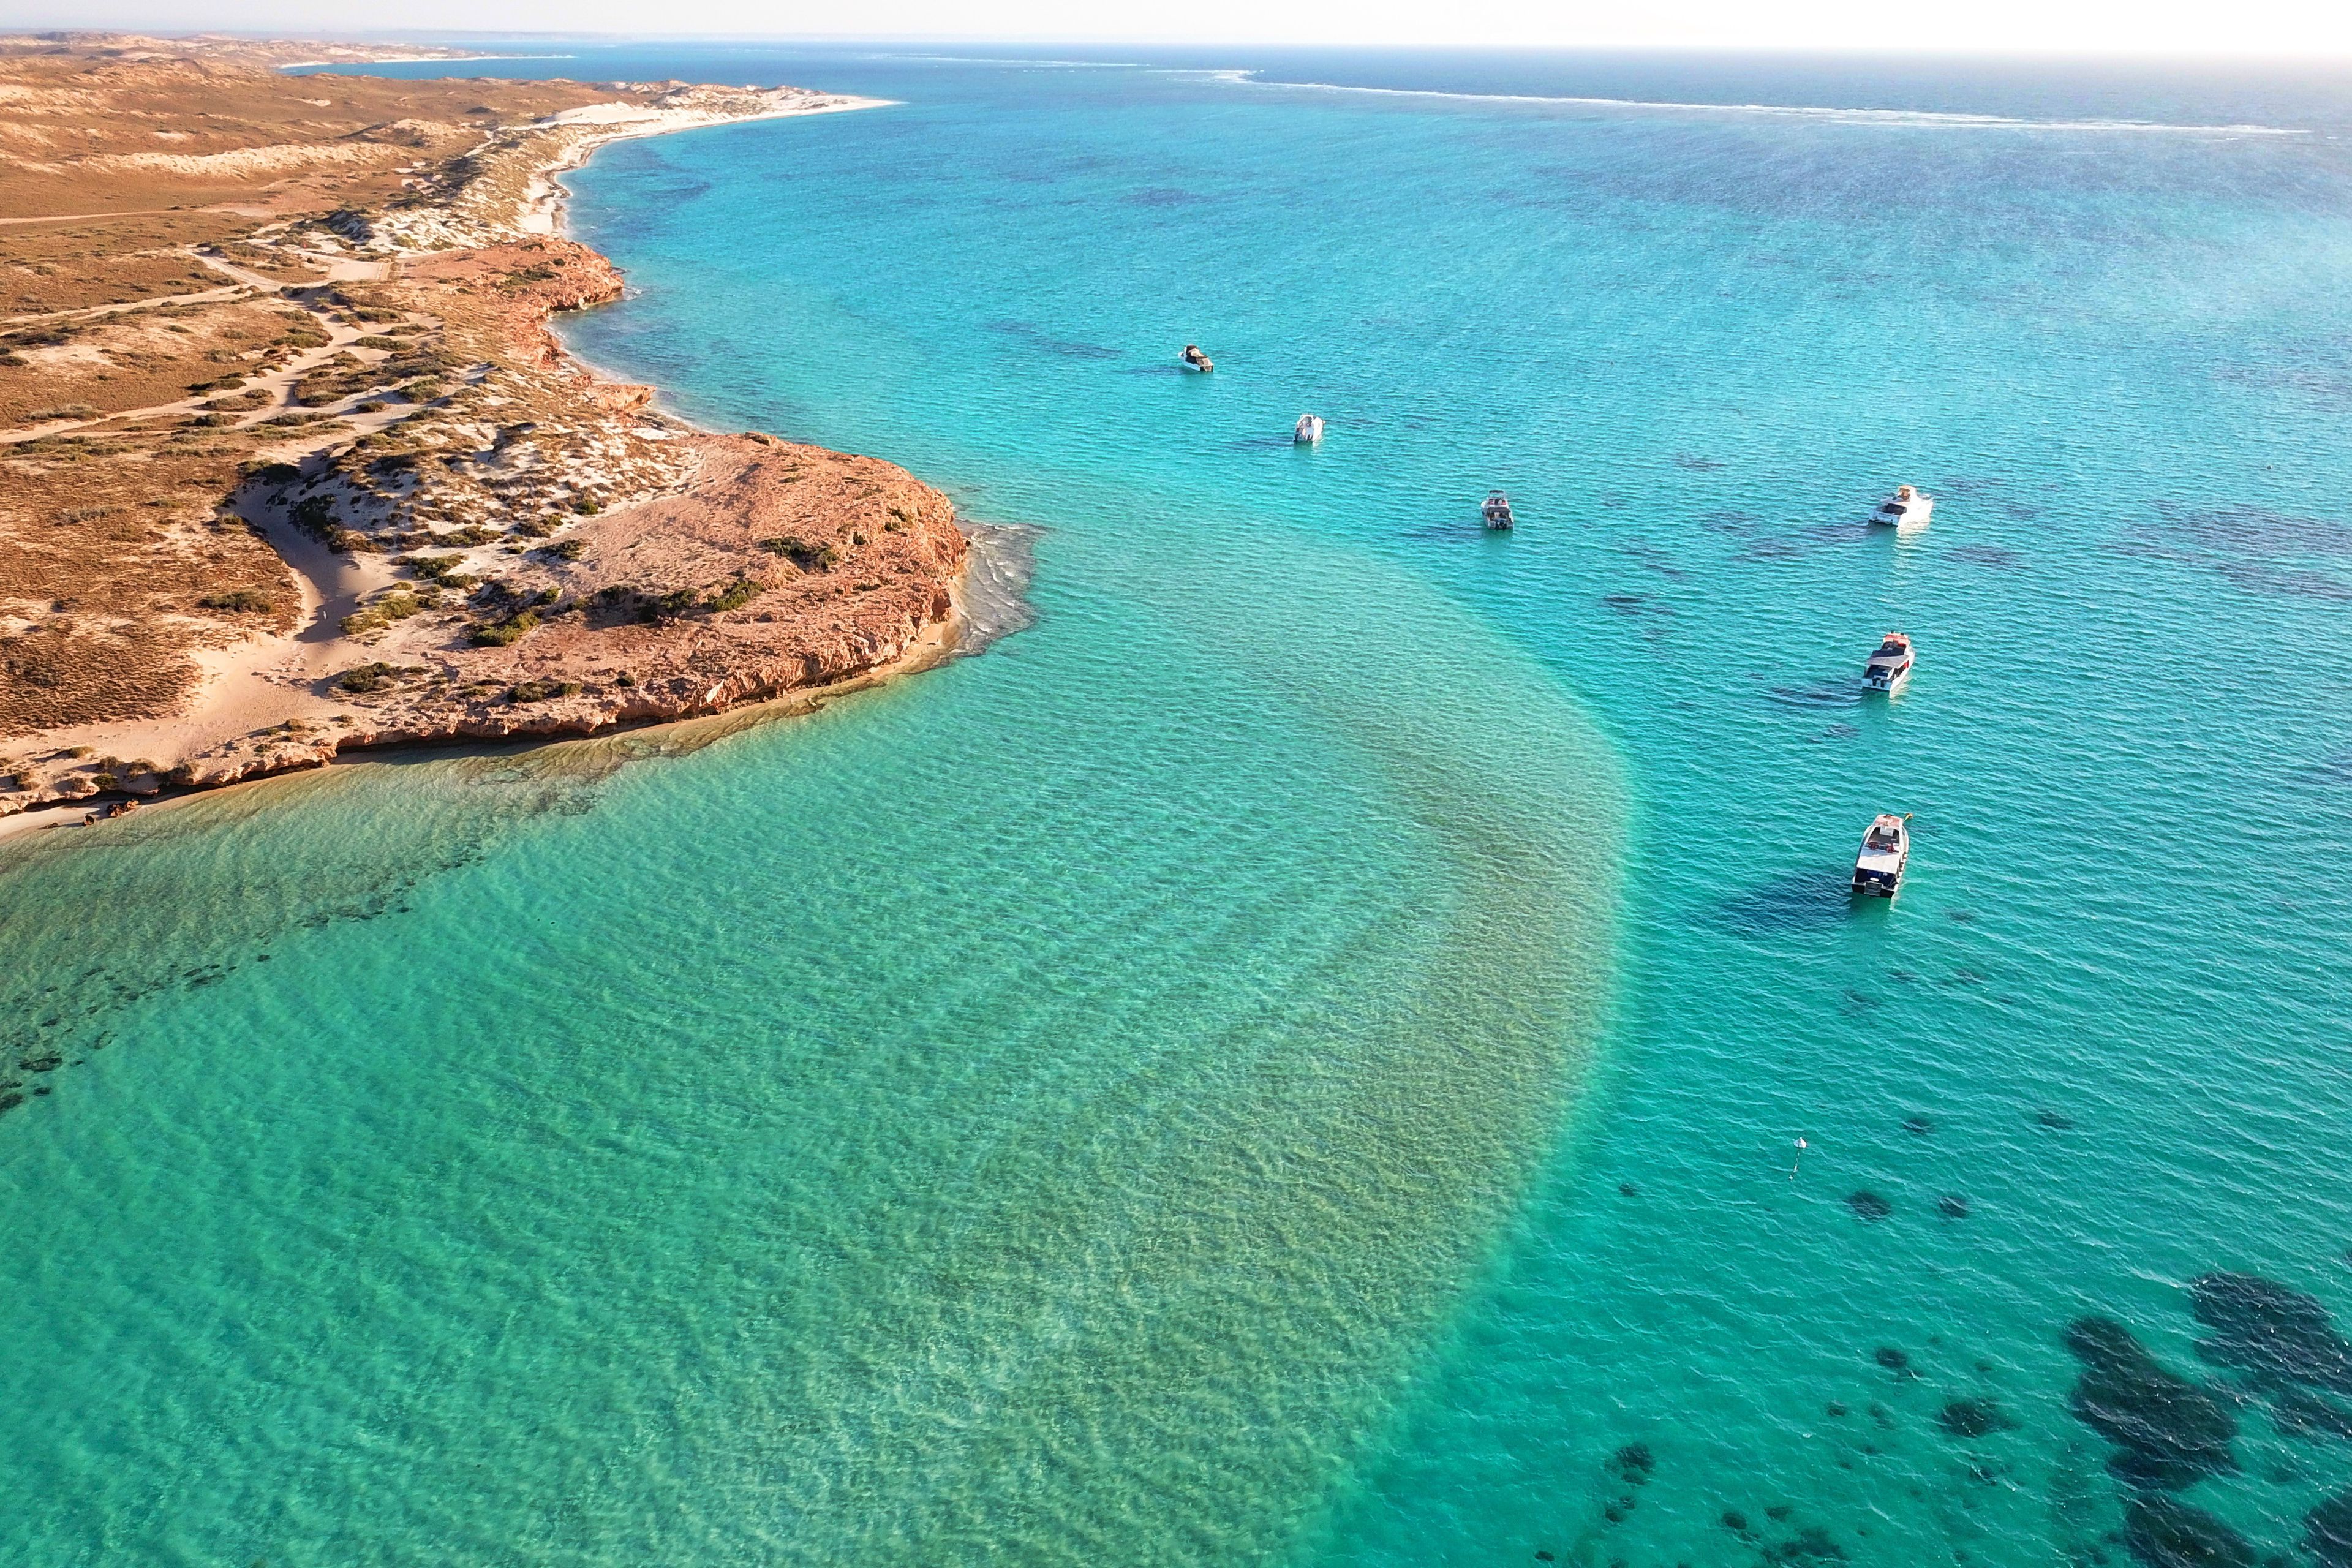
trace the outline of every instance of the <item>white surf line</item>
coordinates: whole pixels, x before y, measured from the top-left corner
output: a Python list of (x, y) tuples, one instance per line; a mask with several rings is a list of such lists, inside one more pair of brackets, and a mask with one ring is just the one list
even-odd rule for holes
[(895, 52), (877, 52), (860, 58), (874, 59), (898, 60), (924, 63), (968, 63), (1042, 68), (1167, 70), (1187, 75), (1179, 68), (1158, 66), (1144, 62), (1132, 62), (999, 57), (975, 57)]
[(359, 60), (322, 60), (287, 62), (273, 68), (281, 73), (341, 68), (363, 70), (366, 66), (404, 63), (445, 64), (578, 58), (578, 55), (570, 53), (543, 54), (458, 54), (416, 57), (385, 57)]
[(1794, 117), (1849, 123), (1928, 128), (2108, 132), (2155, 132), (2182, 134), (2289, 135), (2311, 134), (2310, 130), (2252, 124), (2208, 125), (2118, 120), (2045, 121), (1990, 115), (1920, 110), (1759, 104), (1732, 104), (1630, 100), (1599, 97), (1483, 93), (1372, 87), (1264, 79), (1260, 71), (1253, 68), (1185, 72), (1204, 79), (1262, 88), (1472, 101), (1599, 107), (1657, 111)]

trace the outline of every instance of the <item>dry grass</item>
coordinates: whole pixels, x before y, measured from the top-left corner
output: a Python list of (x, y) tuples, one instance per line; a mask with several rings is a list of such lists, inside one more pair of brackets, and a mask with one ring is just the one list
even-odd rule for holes
[[(0, 431), (58, 417), (96, 418), (203, 398), (204, 413), (79, 429), (60, 437), (0, 445), (0, 736), (169, 710), (196, 677), (190, 652), (292, 626), (299, 595), (284, 563), (260, 538), (215, 513), (263, 444), (341, 426), (239, 428), (278, 401), (248, 384), (323, 342), (329, 323), (359, 324), (349, 298), (282, 299), (252, 289), (232, 300), (187, 301), (235, 285), (199, 255), (199, 247), (276, 283), (319, 284), (323, 273), (298, 254), (248, 238), (258, 228), (398, 200), (496, 127), (611, 95), (577, 85), (287, 77), (258, 67), (261, 59), (318, 57), (276, 46), (191, 49), (116, 40), (68, 49), (1, 43), (0, 148), (0, 216), (58, 220), (0, 224)], [(412, 348), (352, 351), (302, 382), (306, 401), (349, 397), (399, 380), (447, 380), (432, 337), (392, 321)]]
[[(223, 51), (124, 46), (26, 54), (1, 40), (0, 212), (0, 735), (44, 777), (0, 786), (0, 807), (107, 787), (77, 725), (155, 734), (168, 717), (176, 777), (210, 783), (318, 761), (342, 742), (531, 731), (545, 733), (679, 715), (866, 672), (911, 650), (945, 616), (964, 544), (948, 499), (888, 464), (753, 437), (698, 435), (646, 407), (648, 390), (598, 382), (559, 352), (548, 313), (619, 297), (619, 275), (585, 247), (522, 234), (518, 209), (538, 170), (604, 133), (535, 123), (551, 110), (622, 97), (671, 117), (776, 112), (776, 100), (732, 89), (280, 77)], [(336, 571), (344, 642), (256, 642), (294, 631), (306, 588), (244, 517), (301, 530), (352, 559)], [(205, 662), (228, 672), (190, 702)]]
[(170, 632), (115, 619), (98, 626), (61, 620), (0, 639), (0, 735), (23, 735), (66, 725), (138, 717), (169, 710), (193, 684), (199, 673)]

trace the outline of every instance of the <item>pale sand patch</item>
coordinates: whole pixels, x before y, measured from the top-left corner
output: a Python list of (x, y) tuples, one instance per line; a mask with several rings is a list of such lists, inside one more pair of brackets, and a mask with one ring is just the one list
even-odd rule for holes
[(712, 126), (894, 106), (900, 100), (814, 93), (802, 100), (753, 115), (727, 115), (701, 110), (660, 110), (618, 102), (587, 106), (551, 116), (550, 124), (593, 127), (596, 134), (581, 139), (533, 174), (528, 184), (519, 226), (524, 233), (551, 235), (558, 233), (563, 195), (556, 176), (584, 165), (598, 148), (612, 142)]
[(404, 155), (405, 150), (377, 143), (287, 143), (201, 154), (152, 152), (95, 154), (80, 162), (89, 169), (106, 172), (139, 170), (226, 179), (243, 179), (329, 163), (360, 163), (383, 162)]

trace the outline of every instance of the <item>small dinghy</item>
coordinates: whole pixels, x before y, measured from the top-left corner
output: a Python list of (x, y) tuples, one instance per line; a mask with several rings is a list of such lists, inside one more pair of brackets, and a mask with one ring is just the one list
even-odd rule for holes
[(1891, 692), (1910, 675), (1914, 660), (1911, 639), (1902, 632), (1887, 632), (1877, 650), (1868, 658), (1864, 673), (1865, 684), (1870, 689)]
[(1187, 343), (1180, 355), (1180, 365), (1186, 371), (1206, 373), (1213, 370), (1213, 361), (1197, 345)]
[(1319, 443), (1325, 432), (1325, 421), (1320, 417), (1310, 413), (1300, 416), (1294, 428), (1294, 440), (1295, 444), (1310, 445)]
[(1511, 531), (1515, 525), (1515, 518), (1507, 495), (1501, 490), (1490, 491), (1482, 508), (1483, 525), (1489, 531)]
[(1904, 484), (1872, 514), (1871, 521), (1874, 524), (1887, 525), (1902, 529), (1923, 526), (1930, 521), (1935, 498), (1918, 490), (1913, 485)]
[(1853, 869), (1853, 892), (1892, 899), (1898, 890), (1906, 866), (1908, 850), (1907, 817), (1890, 814), (1879, 814), (1867, 829)]

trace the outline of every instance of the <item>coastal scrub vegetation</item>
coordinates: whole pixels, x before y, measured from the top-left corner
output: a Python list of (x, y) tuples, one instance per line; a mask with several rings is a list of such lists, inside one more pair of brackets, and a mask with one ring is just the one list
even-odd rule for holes
[(381, 661), (374, 661), (345, 670), (335, 680), (336, 687), (348, 694), (365, 694), (376, 692), (396, 685), (402, 678), (424, 674), (422, 667), (402, 667)]
[(709, 608), (714, 613), (723, 613), (738, 609), (750, 603), (766, 590), (764, 584), (747, 577), (739, 577), (725, 589), (716, 594), (709, 602)]
[(769, 552), (786, 558), (804, 571), (828, 571), (839, 563), (842, 555), (835, 545), (810, 542), (795, 534), (761, 539), (759, 546)]
[(524, 609), (499, 620), (478, 624), (468, 631), (468, 642), (478, 647), (507, 647), (521, 639), (539, 625), (541, 617), (535, 609)]

